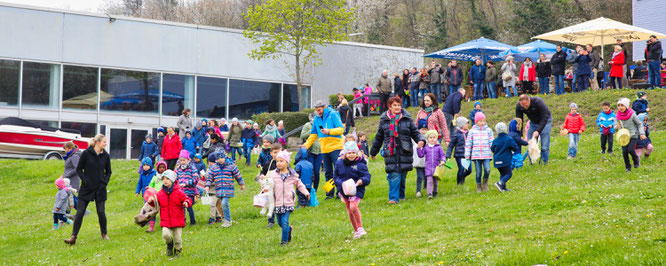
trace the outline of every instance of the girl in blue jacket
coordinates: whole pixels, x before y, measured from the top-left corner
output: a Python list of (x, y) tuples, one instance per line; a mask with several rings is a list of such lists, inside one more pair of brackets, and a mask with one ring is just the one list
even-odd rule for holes
[[(363, 228), (361, 220), (361, 215), (358, 206), (365, 193), (365, 187), (370, 184), (371, 177), (364, 159), (358, 156), (359, 150), (356, 141), (348, 141), (343, 147), (344, 153), (344, 157), (336, 162), (333, 178), (341, 199), (344, 203), (354, 230), (353, 239), (360, 238), (367, 233)], [(354, 180), (356, 187), (356, 194), (352, 196), (345, 195), (342, 185), (342, 183), (350, 179)]]

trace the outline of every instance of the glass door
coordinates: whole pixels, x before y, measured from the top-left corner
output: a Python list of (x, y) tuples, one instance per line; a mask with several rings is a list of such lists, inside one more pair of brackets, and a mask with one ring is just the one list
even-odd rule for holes
[[(146, 137), (151, 130), (147, 129), (131, 129), (130, 148), (130, 159), (138, 159), (143, 142), (144, 142)], [(152, 138), (151, 139), (151, 141), (155, 141)]]
[(110, 133), (106, 136), (109, 136), (108, 143), (109, 141), (109, 154), (112, 159), (127, 159), (128, 146), (127, 141), (128, 143), (127, 129), (113, 128), (109, 128), (107, 127)]

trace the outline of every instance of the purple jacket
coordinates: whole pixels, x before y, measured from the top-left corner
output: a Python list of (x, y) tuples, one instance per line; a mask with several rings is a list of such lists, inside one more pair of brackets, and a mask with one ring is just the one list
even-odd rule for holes
[(431, 147), (427, 144), (422, 148), (417, 148), (417, 153), (420, 158), (426, 157), (425, 164), (425, 176), (432, 176), (434, 173), (436, 168), (441, 162), (446, 160), (446, 154), (440, 144), (436, 144)]

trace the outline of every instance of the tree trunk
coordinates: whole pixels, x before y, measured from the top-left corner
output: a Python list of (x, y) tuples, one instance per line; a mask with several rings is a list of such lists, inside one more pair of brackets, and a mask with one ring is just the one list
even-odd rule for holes
[(300, 61), (300, 54), (297, 53), (295, 56), (295, 61), (296, 65), (295, 66), (296, 72), (297, 94), (299, 111), (303, 110), (302, 101), (303, 103), (302, 86), (301, 68)]

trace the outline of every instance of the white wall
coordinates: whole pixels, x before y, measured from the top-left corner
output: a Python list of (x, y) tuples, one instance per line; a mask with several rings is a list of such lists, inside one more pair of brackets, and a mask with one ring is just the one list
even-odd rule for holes
[[(666, 1), (662, 0), (632, 0), (632, 17), (633, 25), (661, 33), (666, 33), (666, 16), (663, 8), (666, 7)], [(639, 41), (637, 42), (633, 42), (633, 51), (632, 58), (634, 61), (645, 60), (644, 52), (646, 47), (646, 41)], [(662, 49), (666, 50), (665, 40), (661, 40), (662, 44)]]

